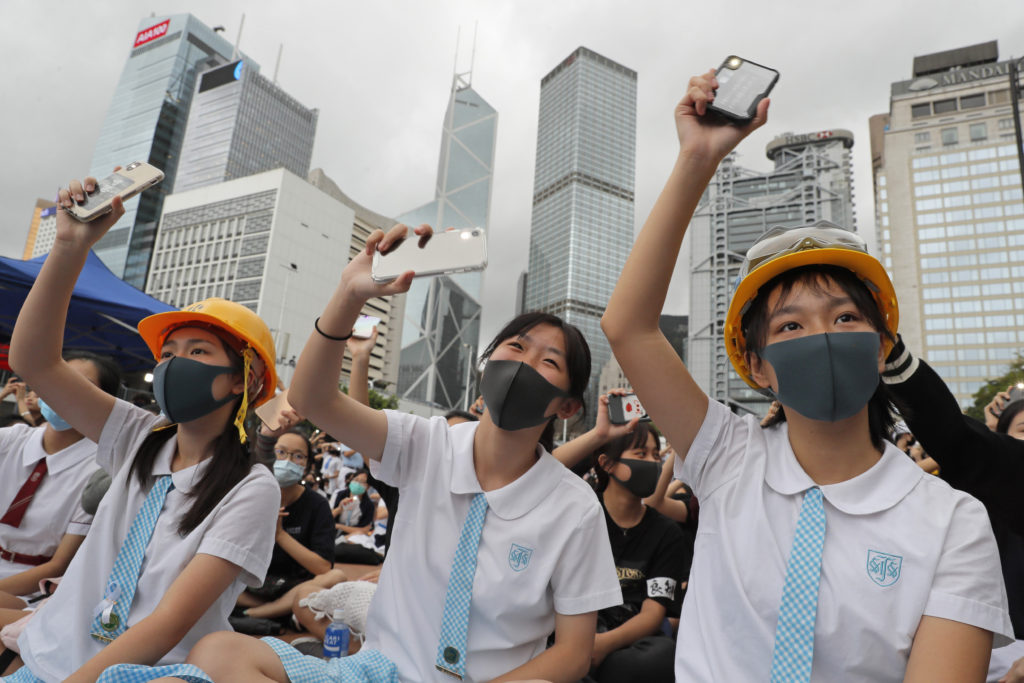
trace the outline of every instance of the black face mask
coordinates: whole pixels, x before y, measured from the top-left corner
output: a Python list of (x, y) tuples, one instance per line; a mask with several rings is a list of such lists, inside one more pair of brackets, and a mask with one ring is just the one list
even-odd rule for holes
[(555, 418), (544, 414), (553, 399), (569, 396), (567, 392), (550, 383), (539, 373), (526, 363), (506, 360), (489, 360), (485, 367), (480, 387), (487, 409), (494, 424), (502, 429), (512, 431), (533, 427)]
[(164, 414), (174, 423), (188, 422), (203, 417), (223, 405), (238, 398), (237, 394), (231, 393), (219, 400), (212, 395), (212, 384), (219, 375), (238, 371), (233, 367), (210, 365), (184, 357), (175, 356), (157, 365), (153, 373), (153, 389), (154, 397)]
[(646, 498), (654, 493), (661, 473), (661, 464), (657, 462), (623, 459), (618, 462), (628, 467), (631, 473), (629, 480), (622, 480), (610, 472), (609, 476), (624, 486), (630, 493), (640, 498)]

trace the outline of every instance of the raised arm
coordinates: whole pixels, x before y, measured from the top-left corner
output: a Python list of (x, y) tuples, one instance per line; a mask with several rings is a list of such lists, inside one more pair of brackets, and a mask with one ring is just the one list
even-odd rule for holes
[(374, 326), (370, 337), (363, 339), (352, 337), (346, 343), (352, 358), (349, 387), (349, 396), (365, 406), (369, 406), (369, 383), (368, 374), (370, 358), (378, 335), (378, 327)]
[(608, 394), (600, 395), (595, 427), (582, 435), (554, 449), (552, 455), (568, 468), (573, 468), (608, 442), (634, 430), (639, 421), (637, 417), (624, 424), (612, 424), (609, 418), (608, 411), (609, 395), (621, 395), (627, 393), (621, 389), (614, 389)]
[(73, 180), (67, 189), (60, 190), (56, 218), (56, 240), (20, 311), (12, 337), (10, 352), (10, 364), (51, 407), (79, 432), (96, 443), (113, 406), (115, 399), (68, 366), (61, 357), (66, 317), (75, 283), (84, 266), (89, 250), (125, 212), (120, 198), (115, 198), (112, 212), (89, 223), (79, 222), (63, 209), (72, 206), (72, 198), (82, 202), (86, 193), (95, 191), (98, 182), (90, 177), (81, 182)]
[[(345, 347), (344, 342), (350, 334), (363, 306), (370, 298), (401, 293), (408, 290), (413, 276), (411, 270), (388, 284), (376, 284), (371, 277), (372, 254), (376, 251), (384, 252), (407, 235), (408, 227), (398, 224), (386, 234), (378, 229), (368, 238), (365, 249), (350, 262), (343, 271), (341, 280), (319, 320), (318, 330), (312, 333), (299, 359), (289, 392), (290, 401), (295, 409), (325, 431), (335, 435), (367, 457), (380, 461), (387, 434), (387, 419), (384, 413), (374, 410), (341, 392), (338, 387)], [(414, 231), (423, 238), (428, 238), (432, 231), (426, 226), (421, 226)]]
[(683, 237), (700, 199), (721, 160), (746, 136), (766, 121), (768, 100), (761, 101), (754, 121), (744, 127), (723, 124), (706, 111), (717, 82), (712, 71), (690, 79), (689, 89), (675, 109), (675, 118), (680, 147), (672, 172), (634, 245), (602, 318), (602, 327), (617, 359), (648, 413), (681, 455), (687, 452), (705, 417), (708, 398), (694, 380), (657, 326)]

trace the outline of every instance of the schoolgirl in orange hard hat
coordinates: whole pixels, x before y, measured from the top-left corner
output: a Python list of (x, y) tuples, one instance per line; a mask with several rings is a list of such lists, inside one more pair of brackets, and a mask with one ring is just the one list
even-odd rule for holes
[[(125, 212), (120, 199), (115, 199), (112, 212), (90, 223), (77, 222), (68, 212), (58, 211), (56, 241), (20, 313), (12, 338), (11, 362), (61, 416), (98, 445), (97, 461), (113, 478), (86, 539), (54, 596), (34, 615), (17, 642), (25, 666), (13, 676), (19, 681), (94, 682), (108, 666), (119, 663), (166, 664), (183, 662), (190, 648), (205, 634), (230, 628), (227, 619), (241, 590), (261, 584), (271, 557), (281, 489), (268, 468), (251, 461), (242, 425), (247, 411), (271, 397), (276, 385), (273, 342), (265, 323), (246, 307), (220, 299), (208, 299), (182, 310), (153, 315), (139, 322), (139, 331), (155, 358), (153, 389), (162, 413), (159, 417), (103, 392), (69, 368), (60, 355), (66, 315), (73, 288), (90, 249)], [(58, 204), (65, 209), (95, 190), (98, 181), (91, 177), (60, 190)]]
[(977, 500), (928, 475), (886, 439), (892, 423), (879, 373), (898, 328), (898, 304), (889, 276), (856, 234), (826, 222), (768, 230), (746, 250), (728, 313), (715, 326), (735, 371), (751, 389), (774, 397), (782, 406), (779, 418), (763, 427), (757, 415), (736, 413), (706, 395), (659, 330), (658, 321), (685, 231), (719, 163), (744, 137), (767, 121), (768, 101), (762, 99), (750, 124), (729, 124), (707, 109), (719, 85), (714, 71), (693, 77), (674, 114), (680, 146), (675, 168), (636, 241), (601, 323), (616, 357), (648, 413), (682, 456), (676, 463), (676, 476), (690, 484), (701, 503), (701, 521), (677, 642), (675, 676), (679, 681), (984, 681), (991, 648), (1007, 643), (1010, 627), (996, 547), (984, 507)]

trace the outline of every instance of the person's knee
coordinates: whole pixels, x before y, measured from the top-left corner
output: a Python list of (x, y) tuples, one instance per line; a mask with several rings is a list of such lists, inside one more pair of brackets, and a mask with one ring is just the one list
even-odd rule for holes
[(229, 663), (236, 665), (240, 662), (231, 661), (235, 658), (225, 658), (224, 653), (228, 651), (237, 652), (240, 647), (246, 647), (246, 641), (251, 641), (252, 639), (244, 635), (227, 631), (220, 631), (207, 635), (200, 639), (190, 652), (186, 660), (187, 663), (197, 666), (216, 680), (218, 675), (224, 671)]

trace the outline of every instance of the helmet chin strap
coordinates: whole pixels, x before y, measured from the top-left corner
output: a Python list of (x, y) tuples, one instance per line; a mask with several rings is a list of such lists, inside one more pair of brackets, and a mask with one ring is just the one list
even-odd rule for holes
[(252, 348), (248, 346), (243, 351), (243, 368), (244, 386), (241, 403), (240, 404), (234, 420), (234, 424), (239, 434), (240, 443), (245, 444), (247, 439), (244, 423), (248, 408), (249, 398), (249, 376), (253, 358), (254, 352)]

